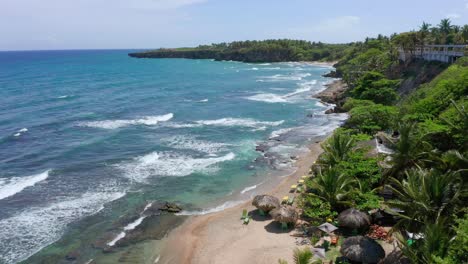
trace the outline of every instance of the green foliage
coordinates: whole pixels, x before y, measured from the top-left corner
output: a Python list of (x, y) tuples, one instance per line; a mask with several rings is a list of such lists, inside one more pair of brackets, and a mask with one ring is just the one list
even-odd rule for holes
[(381, 174), (380, 170), (378, 166), (379, 157), (367, 157), (366, 154), (368, 150), (360, 148), (362, 149), (354, 149), (347, 160), (343, 161), (336, 165), (337, 169), (344, 174), (355, 177), (359, 180), (361, 186), (361, 190), (365, 192), (369, 191), (378, 185), (381, 180)]
[(330, 166), (336, 165), (339, 162), (347, 160), (350, 153), (352, 149), (355, 145), (354, 141), (350, 135), (345, 133), (334, 133), (333, 136), (328, 139), (322, 144), (322, 148), (324, 149), (324, 153), (320, 156), (319, 163), (323, 165)]
[(297, 264), (310, 264), (317, 263), (312, 261), (313, 255), (313, 254), (310, 249), (306, 248), (300, 249), (301, 248), (297, 248), (293, 251), (293, 255), (294, 263)]
[[(406, 171), (406, 179), (400, 180), (393, 178), (391, 180), (393, 190), (397, 195), (399, 200), (388, 202), (391, 206), (404, 210), (403, 217), (401, 224), (415, 228), (417, 228), (422, 223), (427, 223), (427, 219), (434, 221), (441, 216), (450, 216), (460, 208), (463, 204), (460, 199), (464, 186), (457, 172), (448, 172), (444, 173), (434, 170), (415, 168)], [(414, 224), (418, 221), (420, 224)]]
[(332, 210), (329, 203), (320, 199), (315, 196), (306, 193), (301, 196), (299, 205), (303, 208), (303, 216), (311, 220), (311, 224), (315, 225), (319, 225), (325, 222), (328, 218), (333, 219), (337, 216), (337, 212)]
[(364, 107), (373, 106), (376, 104), (369, 100), (363, 100), (351, 98), (348, 98), (343, 106), (343, 109), (347, 111), (349, 111), (356, 107)]
[(454, 64), (442, 73), (430, 83), (422, 86), (412, 94), (404, 101), (403, 106), (409, 114), (417, 115), (418, 114), (423, 114), (423, 117), (436, 117), (449, 107), (451, 104), (451, 100), (457, 101), (468, 94), (468, 67), (464, 67), (457, 64)]
[(398, 86), (399, 82), (398, 80), (392, 80), (386, 79), (384, 75), (378, 72), (371, 71), (366, 73), (361, 77), (358, 80), (354, 88), (351, 92), (354, 98), (366, 100), (370, 100), (376, 103), (387, 105), (394, 103), (398, 98), (396, 91), (396, 87)]
[(381, 204), (382, 200), (379, 196), (372, 192), (367, 192), (363, 193), (361, 192), (357, 192), (352, 196), (353, 198), (354, 203), (353, 207), (362, 211), (368, 211), (373, 209), (377, 209), (381, 207)]
[(330, 167), (325, 170), (319, 172), (312, 180), (307, 182), (306, 185), (311, 195), (321, 199), (326, 202), (328, 202), (333, 210), (339, 210), (343, 206), (352, 204), (350, 200), (350, 196), (353, 191), (355, 191), (358, 184), (358, 181), (353, 177), (342, 173), (335, 167)]
[(364, 133), (370, 134), (374, 134), (378, 131), (390, 129), (393, 126), (394, 122), (398, 115), (398, 109), (393, 106), (386, 106), (379, 104), (371, 104), (366, 106), (357, 106), (351, 109), (350, 113), (350, 118), (348, 119), (347, 126), (350, 127), (355, 128)]
[(351, 45), (347, 44), (326, 44), (319, 42), (311, 42), (302, 40), (280, 39), (270, 39), (272, 40), (254, 41), (237, 41), (229, 43), (223, 43), (207, 45), (203, 45), (193, 48), (165, 49), (161, 49), (144, 52), (130, 54), (130, 56), (148, 58), (181, 58), (204, 59), (229, 60), (248, 62), (271, 62), (294, 61), (335, 61), (342, 57), (345, 51)]
[[(394, 152), (391, 156), (391, 162), (392, 168), (385, 173), (386, 176), (398, 177), (403, 175), (405, 169), (406, 169), (419, 164), (428, 156), (428, 152), (433, 149), (431, 145), (423, 140), (423, 136), (417, 132), (416, 123), (406, 122), (398, 123), (397, 130), (399, 133), (399, 139), (390, 146)], [(394, 142), (389, 137), (388, 142)]]

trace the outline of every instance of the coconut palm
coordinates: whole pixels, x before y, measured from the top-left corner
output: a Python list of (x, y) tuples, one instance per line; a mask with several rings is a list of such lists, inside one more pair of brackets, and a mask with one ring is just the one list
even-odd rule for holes
[(324, 201), (328, 202), (333, 209), (335, 209), (340, 205), (351, 205), (351, 201), (347, 200), (352, 193), (355, 189), (354, 187), (359, 186), (359, 181), (351, 176), (340, 173), (336, 168), (331, 167), (323, 171), (319, 169), (319, 172), (313, 180), (309, 182), (308, 187), (311, 192), (310, 194)]
[[(420, 27), (419, 33), (420, 37), (420, 41), (418, 41), (422, 44), (420, 45), (424, 45), (426, 42), (428, 36), (430, 32), (430, 26), (432, 26), (428, 23), (424, 22), (423, 23)], [(422, 51), (424, 49), (421, 49), (421, 53)]]
[(452, 27), (450, 19), (446, 18), (447, 19), (442, 19), (438, 26), (441, 32), (445, 34), (449, 34), (451, 31)]
[(397, 195), (399, 200), (387, 202), (390, 206), (398, 208), (403, 211), (400, 215), (403, 219), (399, 222), (398, 227), (404, 226), (410, 228), (418, 226), (427, 219), (437, 219), (444, 216), (449, 216), (460, 208), (462, 204), (460, 198), (466, 190), (460, 177), (459, 173), (455, 172), (440, 173), (440, 171), (417, 168), (405, 171), (406, 179), (400, 180), (391, 177), (392, 189)]
[(330, 138), (322, 145), (323, 150), (324, 148), (324, 153), (322, 154), (319, 162), (324, 165), (331, 166), (335, 165), (341, 161), (347, 160), (351, 151), (354, 146), (354, 141), (349, 134), (341, 133), (334, 133), (334, 135)]

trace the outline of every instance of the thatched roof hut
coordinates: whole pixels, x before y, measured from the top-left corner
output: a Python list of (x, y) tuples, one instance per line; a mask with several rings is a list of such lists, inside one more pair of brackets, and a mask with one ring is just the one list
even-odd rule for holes
[(270, 211), (270, 215), (272, 216), (274, 220), (279, 222), (282, 223), (295, 223), (297, 220), (299, 215), (298, 214), (295, 208), (291, 206), (284, 206), (284, 205)]
[(364, 229), (369, 227), (371, 223), (370, 217), (365, 213), (353, 208), (350, 208), (340, 213), (337, 219), (338, 221), (338, 226), (353, 229)]
[(367, 263), (377, 263), (385, 257), (385, 252), (381, 245), (374, 240), (367, 237), (361, 236), (354, 236), (352, 237), (346, 238), (341, 246), (340, 253), (345, 257), (350, 260), (354, 262)]
[(279, 199), (273, 196), (267, 195), (258, 195), (254, 197), (252, 204), (262, 212), (268, 212), (272, 210), (273, 209), (278, 208), (280, 207), (280, 203)]

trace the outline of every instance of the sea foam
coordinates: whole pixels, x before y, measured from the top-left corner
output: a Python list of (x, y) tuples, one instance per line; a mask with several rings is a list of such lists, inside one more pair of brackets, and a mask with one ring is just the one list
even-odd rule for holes
[(0, 200), (14, 195), (22, 191), (26, 188), (33, 186), (38, 183), (47, 179), (49, 175), (50, 170), (48, 170), (39, 174), (28, 176), (20, 177), (4, 178), (0, 178)]
[(222, 119), (210, 120), (204, 120), (196, 121), (197, 124), (205, 125), (220, 126), (228, 126), (226, 127), (237, 126), (255, 128), (263, 126), (276, 126), (281, 125), (284, 121), (285, 120), (278, 121), (274, 121), (270, 122), (266, 121), (259, 121), (254, 119), (248, 118), (220, 118)]
[(143, 125), (152, 126), (156, 125), (161, 122), (170, 121), (173, 117), (173, 113), (157, 116), (148, 116), (137, 119), (125, 120), (110, 120), (96, 121), (86, 122), (79, 124), (82, 126), (98, 128), (107, 129), (115, 129), (132, 125)]
[(218, 163), (228, 161), (235, 158), (235, 154), (231, 152), (223, 156), (218, 157), (196, 158), (190, 156), (169, 152), (152, 152), (152, 153), (139, 157), (129, 163), (117, 165), (118, 167), (124, 170), (126, 176), (132, 180), (139, 182), (145, 182), (147, 178), (154, 176), (187, 176), (193, 173), (199, 172), (200, 173), (213, 173), (218, 169), (212, 166)]
[(2, 241), (2, 246), (0, 249), (0, 263), (14, 263), (19, 262), (25, 259), (61, 237), (67, 225), (76, 220), (88, 215), (94, 214), (103, 209), (103, 204), (122, 197), (125, 193), (112, 191), (106, 192), (91, 192), (85, 193), (78, 197), (67, 198), (41, 207), (31, 207), (11, 217), (0, 220), (0, 241)]
[(172, 148), (179, 149), (184, 149), (193, 150), (204, 153), (211, 154), (217, 153), (223, 151), (227, 151), (227, 147), (232, 145), (231, 144), (214, 142), (196, 139), (195, 137), (189, 136), (174, 136), (166, 138), (160, 140), (168, 146)]

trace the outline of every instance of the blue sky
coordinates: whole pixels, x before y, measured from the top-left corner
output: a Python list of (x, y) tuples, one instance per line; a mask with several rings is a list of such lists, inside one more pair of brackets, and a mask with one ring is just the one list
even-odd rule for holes
[(313, 0), (184, 0), (0, 0), (0, 50), (69, 49), (146, 48), (192, 46), (200, 44), (238, 40), (276, 38), (292, 38), (326, 42), (347, 42), (361, 40), (368, 36), (374, 36), (379, 33), (388, 34), (416, 29), (424, 20), (435, 25), (443, 18), (451, 18), (454, 24), (468, 24), (468, 0), (447, 0), (443, 1), (431, 0), (329, 0), (325, 1)]

